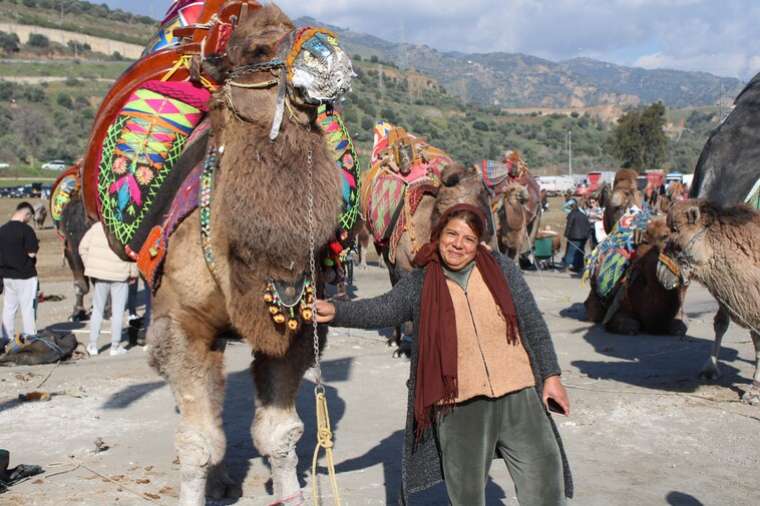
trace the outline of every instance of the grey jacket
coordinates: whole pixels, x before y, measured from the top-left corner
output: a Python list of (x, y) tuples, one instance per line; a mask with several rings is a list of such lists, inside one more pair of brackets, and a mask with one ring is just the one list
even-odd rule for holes
[[(371, 329), (400, 326), (407, 321), (413, 321), (415, 336), (419, 329), (420, 305), (424, 275), (423, 270), (416, 270), (403, 277), (389, 292), (374, 298), (349, 302), (335, 301), (336, 313), (332, 326)], [(511, 291), (516, 308), (520, 333), (531, 363), (536, 382), (536, 389), (541, 397), (544, 378), (561, 373), (549, 331), (541, 313), (520, 271), (511, 260), (497, 253), (492, 253), (500, 265)], [(407, 412), (402, 467), (402, 502), (406, 504), (409, 494), (423, 490), (443, 480), (442, 468), (437, 440), (433, 429), (427, 431), (419, 441), (415, 442), (414, 419), (414, 399), (418, 354), (416, 339), (412, 344)], [(573, 497), (573, 482), (566, 456), (559, 434), (551, 416), (547, 413), (558, 443), (563, 463), (566, 497)]]

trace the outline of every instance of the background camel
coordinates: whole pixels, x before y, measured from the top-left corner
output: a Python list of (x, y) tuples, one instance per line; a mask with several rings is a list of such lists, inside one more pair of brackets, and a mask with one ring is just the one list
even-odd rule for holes
[(78, 250), (82, 238), (93, 222), (87, 218), (80, 192), (76, 191), (71, 194), (71, 199), (63, 208), (60, 220), (56, 222), (57, 229), (64, 242), (64, 257), (71, 271), (74, 282), (75, 292), (75, 299), (70, 318), (71, 321), (82, 321), (88, 318), (87, 311), (84, 306), (84, 296), (89, 292), (90, 284), (89, 280), (84, 273), (84, 265)]
[(34, 210), (33, 221), (36, 229), (40, 229), (44, 228), (44, 225), (47, 218), (48, 212), (46, 207), (43, 203), (39, 203), (34, 206)]
[(675, 276), (660, 268), (658, 272), (663, 283), (671, 285), (694, 278), (704, 285), (716, 299), (721, 307), (714, 323), (715, 339), (713, 351), (701, 374), (709, 378), (716, 378), (719, 374), (717, 359), (722, 339), (731, 320), (750, 331), (756, 354), (756, 368), (752, 385), (743, 395), (743, 401), (753, 404), (760, 404), (760, 314), (760, 249), (757, 245), (757, 239), (760, 235), (760, 213), (744, 205), (721, 208), (703, 199), (676, 202), (671, 208), (668, 217), (671, 234), (667, 250), (668, 256), (677, 263), (679, 273)]
[(603, 218), (604, 230), (608, 234), (626, 211), (633, 205), (641, 207), (643, 200), (643, 196), (637, 188), (637, 180), (638, 174), (635, 170), (629, 169), (622, 169), (617, 172), (614, 181), (612, 191), (610, 192), (608, 202), (603, 202), (600, 194), (600, 203), (605, 209)]
[(529, 210), (527, 205), (530, 197), (526, 187), (517, 183), (511, 183), (506, 188), (502, 196), (498, 198), (494, 210), (495, 220), (497, 229), (496, 234), (499, 250), (516, 261), (531, 248), (528, 225), (529, 217)]
[[(230, 78), (245, 83), (268, 82), (274, 75), (265, 64), (282, 58), (280, 40), (292, 46), (296, 27), (280, 9), (271, 4), (261, 7), (252, 4), (240, 18), (230, 39), (226, 54), (206, 70), (227, 80), (210, 102), (211, 133), (207, 144), (219, 161), (214, 176), (209, 228), (202, 229), (209, 242), (202, 243), (201, 211), (197, 209), (175, 229), (165, 261), (163, 279), (154, 296), (153, 319), (148, 332), (151, 364), (170, 382), (181, 415), (175, 442), (181, 466), (182, 483), (179, 503), (184, 506), (205, 504), (204, 493), (216, 498), (239, 494), (239, 487), (227, 476), (223, 466), (225, 443), (221, 414), (224, 392), (223, 356), (224, 341), (218, 338), (225, 332), (234, 331), (251, 345), (254, 355), (252, 373), (257, 393), (255, 418), (252, 431), (254, 444), (271, 465), (274, 495), (281, 501), (301, 501), (295, 446), (304, 429), (295, 408), (295, 396), (304, 373), (314, 362), (313, 327), (304, 323), (294, 332), (284, 325), (274, 323), (263, 297), (269, 280), (279, 281), (284, 297), (303, 280), (310, 267), (310, 243), (319, 248), (335, 235), (342, 200), (339, 174), (316, 122), (318, 103), (305, 102), (306, 89), (296, 87), (287, 72), (278, 73), (288, 112), (284, 115), (276, 139), (269, 140), (278, 105), (278, 86), (229, 86)], [(334, 62), (350, 62), (340, 48), (332, 46), (335, 58), (312, 83), (326, 86), (341, 83), (331, 100), (346, 91), (348, 73), (335, 74)], [(313, 202), (313, 223), (306, 219)], [(183, 157), (176, 164), (197, 163)], [(319, 330), (322, 343), (326, 332)]]

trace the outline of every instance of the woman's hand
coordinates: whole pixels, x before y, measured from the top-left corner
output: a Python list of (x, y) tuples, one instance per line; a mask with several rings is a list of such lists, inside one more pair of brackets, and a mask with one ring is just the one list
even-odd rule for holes
[(570, 406), (569, 401), (565, 387), (561, 384), (560, 376), (550, 376), (544, 380), (543, 391), (543, 402), (547, 410), (549, 409), (549, 399), (551, 399), (557, 403), (562, 409), (565, 416), (570, 416)]
[(315, 304), (317, 313), (316, 318), (317, 323), (328, 323), (332, 321), (335, 316), (335, 306), (331, 303), (324, 300), (318, 299)]

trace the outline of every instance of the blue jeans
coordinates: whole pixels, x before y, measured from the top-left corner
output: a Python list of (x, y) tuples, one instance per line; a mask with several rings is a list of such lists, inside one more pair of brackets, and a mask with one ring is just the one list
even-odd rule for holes
[(567, 245), (566, 254), (563, 259), (563, 263), (568, 266), (577, 271), (581, 271), (584, 266), (585, 250), (585, 246), (587, 239), (567, 239)]

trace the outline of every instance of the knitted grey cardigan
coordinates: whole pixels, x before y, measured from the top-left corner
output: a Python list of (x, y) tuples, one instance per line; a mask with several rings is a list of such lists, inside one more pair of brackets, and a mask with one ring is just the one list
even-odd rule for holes
[[(348, 302), (335, 300), (336, 314), (331, 326), (372, 329), (400, 326), (407, 321), (413, 321), (415, 336), (419, 328), (420, 309), (424, 272), (418, 269), (403, 277), (389, 292), (374, 298)], [(548, 328), (520, 271), (511, 260), (495, 252), (494, 256), (499, 263), (511, 290), (516, 309), (520, 334), (529, 357), (536, 382), (536, 388), (540, 398), (544, 379), (561, 373)], [(416, 339), (412, 344), (407, 412), (402, 469), (402, 490), (400, 502), (406, 504), (410, 493), (421, 491), (443, 480), (443, 476), (438, 443), (434, 427), (427, 431), (419, 441), (415, 441), (413, 409), (418, 355)], [(566, 456), (559, 434), (551, 416), (547, 413), (562, 456), (566, 497), (573, 497), (573, 482)]]

